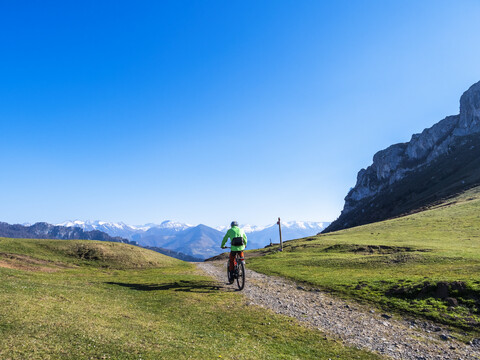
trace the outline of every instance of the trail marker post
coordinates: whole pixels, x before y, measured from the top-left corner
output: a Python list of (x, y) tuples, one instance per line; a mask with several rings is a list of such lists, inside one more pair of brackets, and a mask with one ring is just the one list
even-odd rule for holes
[(280, 251), (283, 251), (283, 243), (282, 238), (281, 225), (281, 221), (279, 216), (277, 223), (279, 227), (279, 231), (280, 243)]

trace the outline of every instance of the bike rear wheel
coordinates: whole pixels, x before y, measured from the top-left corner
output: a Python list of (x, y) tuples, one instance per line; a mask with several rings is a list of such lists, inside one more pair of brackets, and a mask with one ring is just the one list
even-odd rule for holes
[(244, 288), (245, 282), (245, 267), (243, 262), (241, 261), (239, 261), (237, 265), (238, 276), (237, 277), (237, 283), (239, 290), (242, 290)]
[(233, 283), (235, 279), (233, 273), (234, 272), (230, 272), (228, 263), (227, 265), (227, 276), (228, 282), (229, 284), (233, 284)]

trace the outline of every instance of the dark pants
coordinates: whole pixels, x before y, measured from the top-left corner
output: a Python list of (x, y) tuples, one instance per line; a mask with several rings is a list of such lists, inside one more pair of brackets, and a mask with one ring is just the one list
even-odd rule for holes
[(241, 260), (244, 260), (244, 255), (243, 251), (232, 251), (230, 252), (229, 261), (229, 270), (232, 271), (234, 270), (234, 266), (236, 265), (236, 254), (239, 254)]

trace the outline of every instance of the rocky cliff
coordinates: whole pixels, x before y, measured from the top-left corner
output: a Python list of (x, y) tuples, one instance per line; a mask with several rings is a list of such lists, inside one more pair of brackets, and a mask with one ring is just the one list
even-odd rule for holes
[(414, 134), (409, 142), (393, 145), (375, 154), (372, 165), (358, 172), (356, 186), (346, 195), (344, 208), (339, 218), (323, 231), (328, 232), (382, 220), (410, 212), (480, 183), (480, 81), (472, 86), (460, 97), (460, 115), (449, 116), (419, 134)]

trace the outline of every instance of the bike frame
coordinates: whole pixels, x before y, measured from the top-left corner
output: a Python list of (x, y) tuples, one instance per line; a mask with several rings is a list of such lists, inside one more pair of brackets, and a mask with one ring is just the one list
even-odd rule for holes
[[(236, 278), (239, 289), (240, 290), (242, 290), (245, 284), (245, 275), (244, 258), (239, 255), (241, 254), (237, 252), (235, 255), (234, 260), (233, 269), (234, 267), (233, 273), (236, 276), (232, 279), (229, 274), (229, 280), (230, 284), (232, 284)], [(229, 259), (227, 263), (227, 270), (230, 275), (229, 267), (230, 259), (230, 258)], [(231, 247), (227, 247), (225, 248), (230, 248), (231, 250)]]

